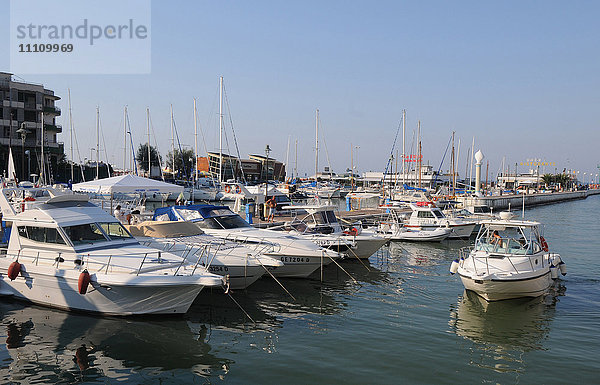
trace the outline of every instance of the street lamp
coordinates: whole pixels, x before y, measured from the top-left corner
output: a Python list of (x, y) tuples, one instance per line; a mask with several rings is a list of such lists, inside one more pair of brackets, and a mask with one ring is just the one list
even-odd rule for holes
[(28, 162), (28, 180), (31, 181), (31, 177), (30, 160), (30, 150), (26, 150), (25, 153), (26, 156), (27, 154)]
[(22, 175), (21, 180), (25, 180), (25, 161), (24, 163), (25, 157), (25, 142), (28, 131), (25, 127), (25, 123), (21, 123), (21, 127), (15, 132), (21, 135), (22, 143), (22, 154), (21, 177)]

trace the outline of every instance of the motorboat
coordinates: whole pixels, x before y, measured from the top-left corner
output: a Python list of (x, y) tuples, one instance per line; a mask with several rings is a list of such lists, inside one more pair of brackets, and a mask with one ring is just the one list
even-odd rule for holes
[(508, 219), (503, 214), (503, 219), (482, 222), (482, 227), (472, 248), (461, 250), (460, 259), (453, 261), (450, 269), (451, 273), (458, 273), (465, 288), (476, 293), (488, 301), (525, 297), (536, 297), (544, 294), (558, 277), (559, 271), (566, 275), (566, 267), (559, 254), (549, 252), (548, 244), (541, 233), (540, 222)]
[(223, 287), (224, 277), (207, 272), (204, 268), (189, 264), (177, 255), (143, 246), (113, 217), (97, 206), (89, 202), (87, 195), (73, 194), (59, 194), (51, 188), (36, 189), (6, 188), (0, 191), (0, 208), (7, 226), (4, 231), (10, 233), (8, 244), (0, 254), (0, 294), (56, 308), (92, 312), (111, 315), (162, 314), (185, 313), (201, 290), (205, 287)]
[(377, 232), (387, 239), (394, 241), (430, 242), (442, 241), (450, 236), (452, 231), (449, 226), (427, 227), (420, 227), (404, 226), (404, 214), (400, 214), (397, 210), (390, 210), (388, 218), (380, 222), (377, 227)]
[(145, 221), (139, 224), (124, 226), (141, 244), (154, 248), (170, 252), (185, 258), (187, 262), (202, 266), (210, 272), (227, 277), (229, 287), (233, 289), (244, 289), (263, 276), (269, 269), (273, 270), (284, 265), (283, 262), (270, 257), (260, 255), (260, 250), (243, 246), (237, 243), (225, 240), (206, 234), (197, 226), (191, 222), (177, 221)]
[(153, 221), (186, 221), (193, 222), (207, 234), (223, 239), (248, 245), (262, 251), (263, 255), (280, 260), (285, 265), (273, 271), (274, 277), (306, 278), (321, 267), (330, 263), (335, 259), (341, 258), (340, 254), (320, 247), (309, 240), (279, 231), (254, 228), (238, 215), (233, 212), (226, 206), (204, 205), (177, 205), (155, 209)]
[(456, 239), (469, 238), (478, 222), (465, 220), (461, 218), (448, 218), (440, 209), (430, 202), (418, 202), (416, 203), (410, 203), (409, 206), (412, 211), (409, 217), (404, 223), (404, 227), (430, 230), (434, 230), (440, 227), (447, 227), (452, 230), (447, 239)]
[(336, 207), (331, 205), (315, 203), (308, 205), (296, 205), (283, 208), (286, 209), (295, 209), (297, 212), (301, 210), (305, 211), (306, 215), (300, 219), (297, 217), (293, 220), (285, 224), (284, 228), (292, 229), (294, 234), (298, 234), (316, 243), (317, 245), (343, 253), (352, 258), (367, 259), (380, 249), (388, 240), (376, 233), (376, 231), (368, 229), (363, 229), (360, 223), (352, 224), (343, 229), (334, 211)]

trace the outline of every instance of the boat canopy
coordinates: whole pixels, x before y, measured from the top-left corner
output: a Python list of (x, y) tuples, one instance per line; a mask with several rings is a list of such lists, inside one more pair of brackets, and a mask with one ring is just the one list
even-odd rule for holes
[(172, 238), (200, 235), (205, 234), (199, 227), (192, 223), (183, 221), (166, 221), (162, 222), (150, 221), (145, 221), (136, 225), (125, 226), (133, 236), (159, 238)]
[(80, 192), (100, 194), (122, 193), (123, 194), (161, 194), (182, 193), (185, 187), (128, 174), (114, 177), (79, 183), (72, 186), (72, 190)]
[(179, 221), (181, 220), (194, 222), (213, 217), (230, 216), (238, 215), (231, 211), (229, 207), (225, 206), (219, 206), (202, 204), (200, 205), (176, 205), (167, 207), (157, 208), (154, 213), (153, 218), (154, 221)]

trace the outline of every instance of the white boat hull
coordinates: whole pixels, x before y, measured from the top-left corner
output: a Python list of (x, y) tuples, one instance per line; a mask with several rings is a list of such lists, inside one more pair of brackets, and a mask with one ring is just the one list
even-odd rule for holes
[(410, 230), (400, 231), (390, 236), (391, 240), (405, 241), (422, 242), (438, 242), (448, 238), (452, 231), (449, 229), (443, 228), (439, 228), (434, 230), (418, 230), (414, 231)]
[(128, 275), (123, 279), (124, 274), (92, 274), (92, 280), (85, 295), (81, 295), (78, 290), (79, 270), (60, 270), (44, 267), (36, 268), (29, 266), (26, 271), (12, 281), (7, 277), (7, 266), (3, 266), (0, 271), (0, 295), (4, 295), (46, 306), (67, 310), (74, 310), (112, 315), (165, 314), (185, 314), (204, 286), (199, 284), (197, 277), (191, 276), (157, 276), (153, 277)]
[(488, 301), (493, 301), (517, 298), (526, 297), (537, 297), (544, 294), (548, 289), (552, 285), (553, 281), (550, 275), (550, 269), (541, 272), (537, 272), (539, 275), (516, 279), (474, 279), (465, 275), (459, 275), (465, 288), (476, 293)]

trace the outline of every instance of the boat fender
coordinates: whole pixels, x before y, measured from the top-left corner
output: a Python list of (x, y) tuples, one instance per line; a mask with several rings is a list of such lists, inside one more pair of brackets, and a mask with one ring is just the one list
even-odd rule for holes
[(8, 269), (8, 273), (7, 274), (11, 281), (16, 279), (16, 278), (20, 273), (22, 268), (21, 264), (17, 261), (13, 261), (10, 265)]
[(567, 270), (566, 265), (565, 263), (561, 261), (558, 266), (562, 275), (565, 276), (567, 274)]
[(543, 250), (546, 252), (549, 250), (548, 244), (544, 237), (542, 236), (540, 236), (540, 244)]
[(552, 265), (550, 266), (550, 270), (551, 278), (553, 279), (557, 279), (558, 277), (558, 270), (556, 266)]
[(559, 254), (553, 254), (552, 265), (554, 266), (558, 266), (562, 261)]
[(78, 281), (78, 289), (80, 294), (85, 295), (87, 291), (87, 289), (91, 280), (91, 277), (89, 273), (86, 268), (80, 275)]
[(461, 255), (459, 263), (461, 267), (462, 266), (464, 265), (464, 260), (465, 262), (464, 256), (463, 258)]
[(451, 274), (455, 274), (457, 272), (459, 265), (459, 261), (458, 259), (454, 259), (450, 267), (450, 272)]

